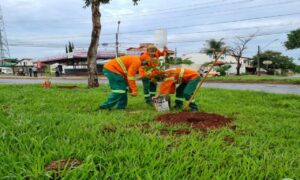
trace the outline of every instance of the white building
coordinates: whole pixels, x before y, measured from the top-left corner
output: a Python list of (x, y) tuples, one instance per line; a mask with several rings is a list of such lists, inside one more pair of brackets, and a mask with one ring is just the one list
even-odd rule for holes
[[(204, 53), (193, 53), (189, 54), (186, 54), (182, 56), (182, 59), (186, 59), (187, 58), (193, 62), (193, 64), (189, 65), (182, 65), (182, 67), (193, 69), (198, 71), (204, 63), (205, 64), (214, 61), (214, 59), (212, 55), (211, 56)], [(222, 55), (219, 60), (223, 62), (224, 64), (228, 64), (232, 66), (231, 67), (227, 72), (229, 74), (236, 74), (237, 61), (236, 60), (233, 56), (229, 55)], [(248, 58), (242, 57), (241, 60), (241, 64), (240, 73), (246, 73), (246, 69), (249, 68), (251, 68), (251, 60)]]
[(0, 67), (0, 75), (1, 73), (4, 74), (13, 74), (13, 68), (11, 67)]
[(23, 59), (19, 61), (18, 61), (16, 65), (14, 66), (21, 67), (33, 67), (34, 65), (32, 59)]

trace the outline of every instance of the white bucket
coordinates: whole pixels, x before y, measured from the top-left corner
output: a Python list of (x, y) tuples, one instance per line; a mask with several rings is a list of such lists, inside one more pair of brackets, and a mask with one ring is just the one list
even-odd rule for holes
[(168, 96), (162, 96), (158, 97), (159, 98), (153, 100), (154, 105), (156, 110), (159, 112), (170, 111), (169, 103), (170, 99), (170, 97)]

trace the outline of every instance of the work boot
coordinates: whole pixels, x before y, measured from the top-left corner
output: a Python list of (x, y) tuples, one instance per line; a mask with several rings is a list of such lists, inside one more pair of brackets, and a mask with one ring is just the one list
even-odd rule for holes
[(99, 107), (97, 110), (97, 111), (102, 110), (107, 110), (111, 111), (111, 108), (100, 106)]
[(173, 105), (173, 110), (181, 110), (183, 108), (180, 106), (175, 105), (174, 107)]
[(190, 109), (189, 112), (199, 112), (198, 109)]
[(116, 109), (121, 111), (125, 111), (127, 109), (124, 107), (117, 107)]
[(145, 103), (149, 106), (154, 106), (153, 102), (147, 102)]

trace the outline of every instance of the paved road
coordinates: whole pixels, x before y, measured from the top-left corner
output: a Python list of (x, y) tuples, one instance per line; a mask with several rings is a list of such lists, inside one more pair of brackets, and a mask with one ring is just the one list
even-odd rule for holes
[[(203, 86), (209, 88), (231, 89), (242, 90), (248, 90), (261, 91), (273, 93), (286, 94), (296, 94), (300, 95), (300, 85), (295, 85), (275, 84), (256, 84), (236, 83), (216, 83), (208, 82), (203, 84)], [(0, 79), (0, 84), (32, 84), (41, 83), (45, 81), (42, 79)], [(87, 83), (87, 80), (76, 80), (58, 79), (54, 79), (50, 81), (53, 83), (65, 83), (72, 84), (83, 83)], [(107, 83), (107, 80), (101, 78), (100, 83)]]
[[(45, 81), (45, 79), (4, 79), (0, 78), (0, 84), (37, 84), (41, 83)], [(66, 83), (70, 84), (77, 83), (87, 83), (87, 80), (76, 80), (60, 79), (51, 79), (51, 82), (54, 83)], [(100, 80), (100, 83), (102, 83), (102, 81), (106, 82), (106, 80)]]
[(272, 93), (285, 94), (296, 94), (300, 95), (300, 85), (294, 85), (276, 84), (255, 84), (237, 83), (213, 83), (209, 82), (204, 84), (204, 87), (213, 88), (229, 89), (244, 90), (250, 90), (268, 92)]

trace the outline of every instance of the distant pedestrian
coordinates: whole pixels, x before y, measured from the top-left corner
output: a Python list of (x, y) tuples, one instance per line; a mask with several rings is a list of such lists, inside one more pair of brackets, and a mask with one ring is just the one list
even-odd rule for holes
[(34, 76), (35, 77), (37, 77), (37, 69), (38, 68), (34, 67), (32, 69)]
[(32, 68), (29, 68), (29, 74), (31, 78), (32, 76)]
[(58, 65), (59, 73), (60, 77), (61, 76), (63, 72), (63, 68), (62, 65)]
[(56, 77), (59, 77), (60, 73), (59, 74), (59, 69), (58, 65), (55, 69), (55, 73)]

